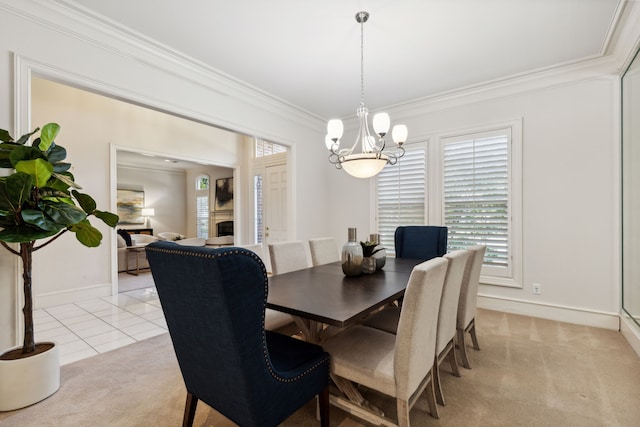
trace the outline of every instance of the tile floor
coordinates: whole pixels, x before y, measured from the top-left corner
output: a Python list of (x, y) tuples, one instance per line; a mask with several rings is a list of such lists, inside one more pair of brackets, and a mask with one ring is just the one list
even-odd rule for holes
[(155, 287), (150, 287), (126, 292), (113, 296), (47, 308), (34, 310), (34, 329), (38, 341), (52, 340), (60, 344), (60, 364), (64, 365), (85, 358), (114, 349), (167, 332), (167, 327)]

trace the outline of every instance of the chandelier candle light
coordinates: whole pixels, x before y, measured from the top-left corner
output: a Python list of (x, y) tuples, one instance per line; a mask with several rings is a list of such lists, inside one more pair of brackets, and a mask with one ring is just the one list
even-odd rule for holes
[[(363, 39), (363, 32), (364, 24), (369, 18), (369, 12), (363, 11), (355, 15), (356, 20), (361, 26), (361, 97), (359, 106), (356, 111), (359, 123), (359, 128), (355, 143), (351, 148), (340, 148), (340, 139), (343, 134), (343, 122), (339, 119), (333, 119), (328, 122), (325, 143), (330, 153), (329, 160), (338, 169), (343, 169), (352, 176), (359, 178), (367, 178), (377, 175), (387, 163), (393, 165), (406, 153), (403, 145), (406, 140), (408, 131), (406, 126), (402, 124), (394, 125), (392, 132), (392, 136), (395, 146), (392, 151), (386, 150), (386, 142), (384, 138), (387, 134), (390, 126), (390, 116), (386, 113), (379, 113), (373, 116), (373, 127), (377, 138), (371, 135), (367, 122), (368, 110), (364, 104)], [(361, 147), (361, 152), (356, 151), (359, 143)]]

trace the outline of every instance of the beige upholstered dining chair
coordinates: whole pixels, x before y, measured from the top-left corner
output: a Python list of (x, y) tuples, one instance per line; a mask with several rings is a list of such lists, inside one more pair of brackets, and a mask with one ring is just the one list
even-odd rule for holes
[(316, 266), (335, 262), (340, 260), (340, 258), (334, 238), (330, 237), (323, 238), (315, 238), (309, 240), (309, 245), (313, 267)]
[(271, 263), (272, 271), (274, 275), (281, 274), (310, 267), (311, 267), (307, 254), (307, 249), (303, 241), (287, 241), (285, 242), (279, 242), (268, 245), (269, 254)]
[(467, 265), (472, 251), (464, 250), (457, 250), (443, 255), (449, 262), (440, 304), (438, 319), (435, 360), (434, 365), (434, 386), (437, 400), (441, 405), (445, 404), (444, 397), (441, 386), (439, 366), (447, 358), (450, 364), (453, 375), (460, 377), (455, 350), (455, 345), (457, 317), (461, 285)]
[(477, 297), (480, 275), (486, 249), (485, 245), (478, 245), (467, 248), (471, 251), (470, 261), (467, 266), (462, 283), (458, 308), (457, 323), (457, 344), (460, 354), (462, 363), (465, 368), (471, 369), (466, 349), (465, 340), (465, 333), (469, 332), (475, 349), (480, 350), (476, 334), (475, 325), (475, 320), (477, 309)]
[[(445, 359), (449, 360), (453, 375), (460, 376), (455, 351), (455, 343), (458, 308), (461, 286), (467, 264), (470, 259), (471, 251), (465, 250), (456, 250), (443, 256), (449, 261), (437, 319), (437, 334), (433, 376), (436, 399), (440, 404), (445, 405), (444, 398), (440, 382), (439, 366)], [(401, 312), (400, 307), (390, 306), (368, 318), (364, 324), (390, 333), (396, 333)]]
[[(331, 371), (334, 376), (377, 390), (396, 399), (398, 426), (409, 426), (409, 411), (424, 393), (432, 416), (438, 419), (438, 412), (435, 400), (432, 376), (435, 352), (437, 315), (447, 268), (448, 260), (438, 257), (422, 263), (413, 268), (406, 290), (404, 302), (399, 321), (397, 335), (364, 326), (355, 326), (347, 329), (323, 342), (322, 346), (331, 356)], [(380, 415), (376, 414), (357, 404), (343, 398), (335, 398), (333, 404), (357, 415), (366, 412), (368, 417), (380, 419)], [(393, 420), (384, 417), (381, 421), (386, 425), (395, 424)]]
[[(277, 331), (294, 323), (292, 316), (286, 313), (266, 308), (265, 311), (265, 330)], [(238, 246), (250, 250), (260, 257), (266, 266), (262, 245), (256, 244), (249, 244), (247, 245), (240, 245)]]
[(240, 247), (251, 250), (252, 251), (258, 255), (263, 261), (264, 264), (264, 255), (262, 245), (258, 244), (248, 244), (246, 245), (238, 245), (238, 247)]

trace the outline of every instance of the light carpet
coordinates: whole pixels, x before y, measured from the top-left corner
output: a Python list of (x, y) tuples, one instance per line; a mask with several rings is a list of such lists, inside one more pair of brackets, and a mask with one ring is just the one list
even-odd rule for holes
[[(640, 361), (619, 332), (490, 311), (480, 310), (477, 321), (481, 351), (470, 350), (471, 370), (461, 368), (461, 379), (446, 374), (449, 369), (443, 364), (443, 387), (447, 405), (440, 408), (441, 420), (434, 420), (428, 413), (415, 409), (411, 413), (412, 426), (629, 426), (640, 426)], [(181, 426), (185, 393), (184, 387), (168, 333), (62, 367), (60, 390), (48, 399), (23, 410), (0, 413), (1, 427), (57, 426)], [(231, 426), (235, 425), (200, 401), (194, 426)], [(310, 402), (284, 422), (282, 426), (316, 426), (314, 402)], [(360, 421), (333, 407), (331, 411), (331, 425), (344, 427), (363, 426)], [(395, 417), (395, 405), (391, 399), (369, 391), (366, 398)]]

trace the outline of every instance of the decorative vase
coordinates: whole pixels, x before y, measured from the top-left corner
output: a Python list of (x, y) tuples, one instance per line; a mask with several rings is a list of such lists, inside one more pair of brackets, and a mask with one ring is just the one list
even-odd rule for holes
[(343, 273), (347, 276), (357, 276), (362, 274), (363, 264), (363, 254), (361, 245), (357, 240), (357, 233), (356, 228), (348, 228), (348, 242), (344, 244), (341, 255), (342, 267)]
[(373, 256), (369, 257), (364, 257), (363, 259), (362, 272), (366, 274), (371, 274), (376, 272), (377, 261), (375, 257)]
[[(57, 391), (60, 385), (60, 373), (59, 346), (54, 343), (46, 343), (40, 342), (36, 346), (51, 344), (50, 348), (38, 354), (18, 359), (6, 360), (0, 360), (0, 411), (9, 411), (19, 409), (36, 403), (48, 397)], [(22, 348), (18, 346), (7, 350), (6, 352)]]
[(370, 241), (376, 243), (377, 245), (375, 249), (377, 251), (372, 256), (376, 261), (376, 271), (381, 270), (384, 266), (386, 262), (386, 249), (380, 245), (380, 234), (370, 234)]

